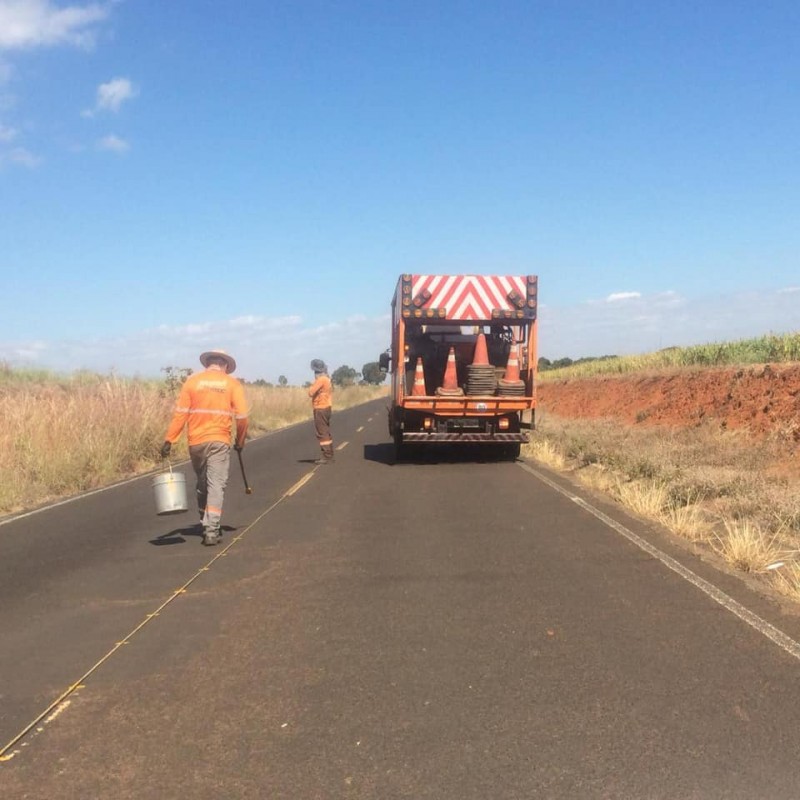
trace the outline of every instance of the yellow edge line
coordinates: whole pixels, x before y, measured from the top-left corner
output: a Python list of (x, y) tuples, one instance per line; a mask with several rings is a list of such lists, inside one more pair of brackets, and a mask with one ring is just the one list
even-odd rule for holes
[(206, 564), (198, 569), (192, 577), (176, 590), (153, 612), (146, 615), (144, 619), (92, 666), (76, 681), (66, 689), (43, 711), (0, 749), (0, 763), (9, 760), (14, 756), (5, 754), (78, 689), (83, 687), (85, 681), (135, 635), (173, 601), (180, 595), (186, 592), (187, 588), (219, 559), (225, 556), (230, 549), (263, 518), (272, 511), (285, 499), (298, 491), (313, 475), (313, 471), (308, 473), (266, 509), (226, 546)]

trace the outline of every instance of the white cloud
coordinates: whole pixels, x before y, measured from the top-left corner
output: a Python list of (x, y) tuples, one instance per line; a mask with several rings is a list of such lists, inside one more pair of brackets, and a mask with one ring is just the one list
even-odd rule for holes
[(4, 152), (0, 152), (0, 168), (7, 164), (25, 167), (31, 169), (39, 166), (42, 162), (42, 158), (32, 153), (24, 147), (16, 147)]
[(47, 0), (0, 0), (0, 50), (17, 50), (60, 45), (67, 45), (88, 48), (94, 44), (96, 37), (96, 26), (109, 16), (108, 4), (93, 3), (60, 7)]
[(15, 138), (17, 134), (16, 130), (10, 127), (0, 124), (0, 143), (7, 143), (11, 141)]
[(110, 134), (99, 140), (97, 145), (98, 149), (118, 153), (126, 153), (130, 148), (129, 142), (113, 134)]
[(655, 351), (670, 346), (682, 346), (735, 340), (800, 330), (800, 315), (797, 310), (797, 292), (784, 290), (756, 291), (733, 294), (690, 298), (673, 291), (628, 298), (625, 303), (587, 302), (568, 307), (557, 307), (550, 304), (541, 306), (539, 327), (540, 355), (550, 358), (635, 354)]
[(138, 90), (136, 86), (127, 78), (115, 78), (110, 81), (99, 86), (97, 90), (96, 106), (96, 110), (106, 110), (118, 112), (122, 103), (137, 96)]
[(94, 118), (98, 112), (105, 111), (118, 112), (124, 102), (136, 97), (139, 89), (127, 78), (114, 78), (108, 82), (99, 85), (96, 91), (95, 107), (81, 111), (81, 116), (88, 118)]
[[(298, 316), (266, 317), (245, 313), (226, 320), (202, 320), (179, 325), (162, 325), (118, 338), (70, 341), (0, 343), (1, 358), (16, 364), (32, 364), (64, 372), (84, 368), (103, 373), (113, 369), (120, 374), (160, 377), (163, 366), (198, 368), (198, 355), (207, 349), (224, 348), (238, 360), (237, 375), (248, 380), (263, 378), (274, 383), (282, 373), (294, 384), (301, 384), (311, 377), (308, 367), (311, 358), (323, 358), (331, 369), (346, 364), (360, 371), (364, 363), (375, 361), (390, 343), (390, 315), (371, 317), (358, 315), (311, 326)], [(625, 303), (587, 302), (565, 308), (543, 303), (540, 307), (540, 355), (550, 358), (637, 354), (669, 347), (725, 341), (800, 330), (800, 318), (797, 311), (797, 286), (789, 289), (689, 298), (674, 290), (628, 298)]]
[(639, 292), (620, 292), (609, 294), (605, 301), (611, 303), (626, 300), (640, 298), (642, 294)]
[(800, 286), (796, 287), (787, 287), (779, 290), (779, 294), (789, 294), (800, 293)]
[(18, 365), (33, 365), (62, 372), (80, 369), (107, 372), (113, 369), (119, 374), (161, 378), (161, 369), (168, 366), (199, 368), (198, 355), (208, 349), (223, 348), (237, 359), (237, 375), (247, 380), (264, 379), (276, 383), (278, 375), (285, 374), (291, 383), (301, 384), (312, 377), (308, 366), (312, 358), (322, 358), (333, 369), (346, 363), (360, 371), (364, 363), (375, 361), (390, 342), (390, 322), (388, 314), (375, 318), (353, 317), (313, 327), (305, 326), (300, 316), (267, 318), (254, 315), (243, 315), (227, 320), (160, 326), (118, 338), (81, 341), (20, 342), (0, 343), (2, 359)]

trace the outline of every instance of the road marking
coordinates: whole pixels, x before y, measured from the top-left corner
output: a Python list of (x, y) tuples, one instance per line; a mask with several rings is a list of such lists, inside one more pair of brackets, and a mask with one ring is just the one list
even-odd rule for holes
[(340, 451), (344, 449), (349, 443), (348, 441), (345, 441), (336, 448), (337, 451)]
[(800, 661), (800, 644), (796, 641), (725, 593), (713, 584), (704, 579), (621, 524), (578, 496), (573, 494), (524, 462), (517, 462), (520, 467), (591, 514), (690, 583), (720, 605)]
[(364, 430), (364, 426), (359, 426), (361, 427), (357, 428), (356, 432), (360, 432)]
[[(79, 689), (84, 687), (88, 678), (125, 645), (179, 596), (186, 593), (190, 585), (210, 569), (216, 561), (226, 556), (231, 548), (248, 532), (283, 501), (295, 493), (315, 474), (313, 470), (304, 476), (253, 520), (248, 526), (206, 564), (198, 569), (193, 576), (177, 589), (155, 610), (145, 615), (144, 619), (83, 674), (80, 678), (69, 686), (43, 711), (10, 740), (6, 745), (0, 747), (0, 763), (8, 761), (19, 753), (19, 749), (12, 749), (43, 722), (48, 723), (69, 706), (69, 698)], [(22, 742), (21, 746), (26, 746), (28, 742)]]
[(284, 497), (289, 497), (293, 495), (313, 477), (314, 471), (312, 471), (306, 474), (285, 493)]

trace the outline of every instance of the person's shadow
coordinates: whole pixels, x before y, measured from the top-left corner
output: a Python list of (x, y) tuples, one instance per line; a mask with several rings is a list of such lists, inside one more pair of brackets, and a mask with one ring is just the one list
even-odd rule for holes
[[(181, 527), (160, 535), (148, 541), (155, 546), (165, 546), (185, 543), (187, 538), (195, 538), (202, 539), (203, 533), (203, 528), (201, 523)], [(222, 525), (221, 530), (223, 534), (236, 531), (237, 527)]]

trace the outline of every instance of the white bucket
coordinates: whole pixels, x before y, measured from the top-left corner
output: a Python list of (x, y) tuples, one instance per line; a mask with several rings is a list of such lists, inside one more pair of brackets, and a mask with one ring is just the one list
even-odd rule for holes
[(153, 483), (157, 515), (166, 515), (180, 513), (188, 511), (186, 487), (186, 479), (183, 473), (170, 471), (170, 472), (158, 475), (153, 478)]

